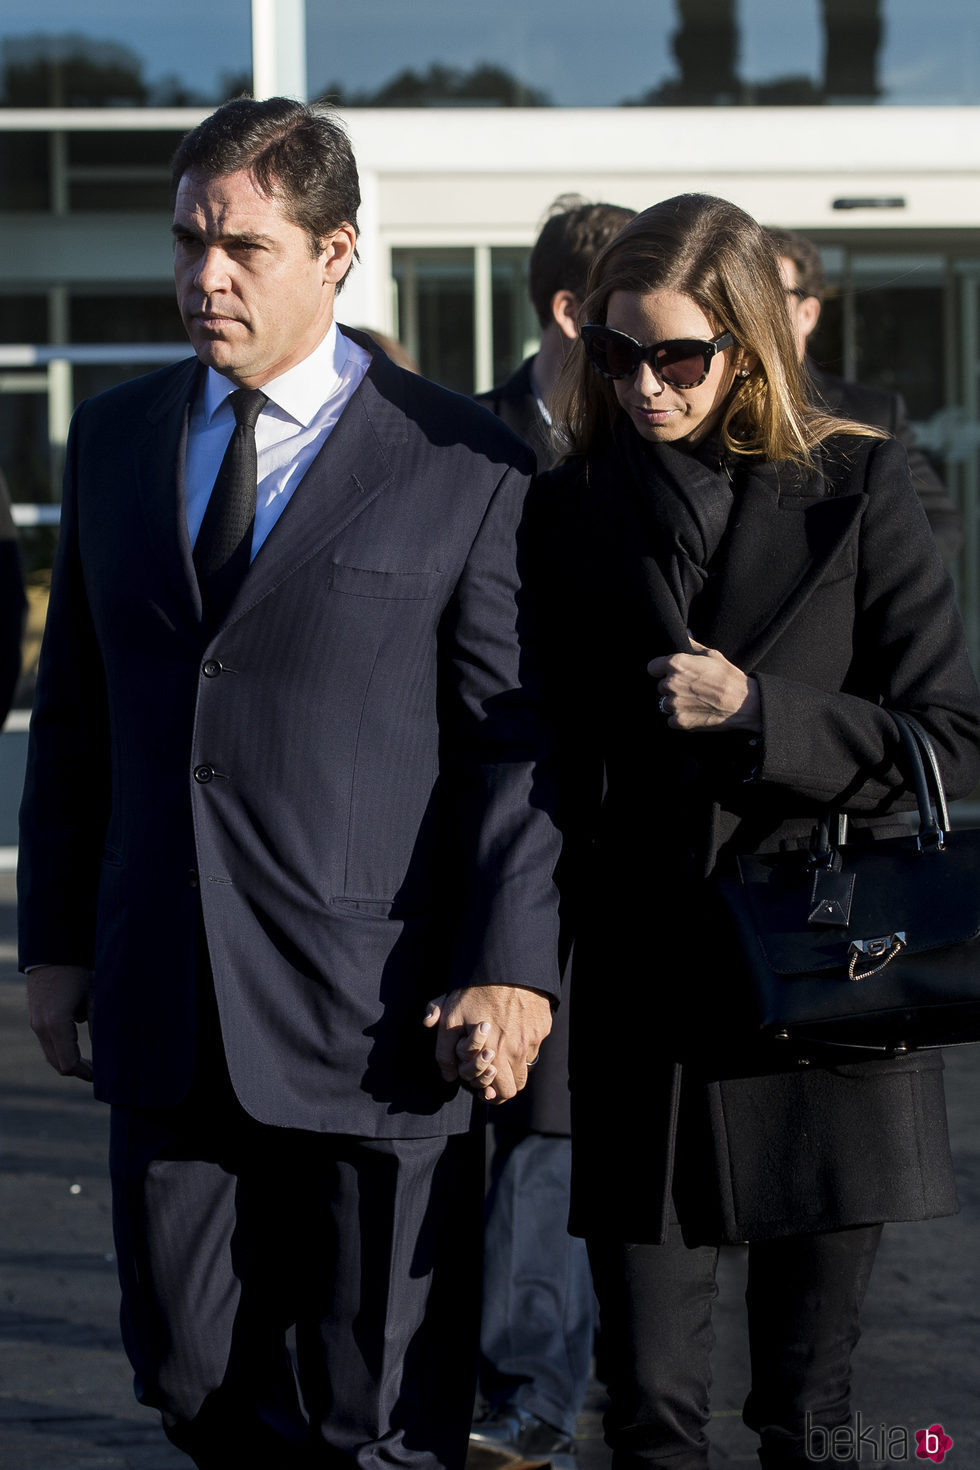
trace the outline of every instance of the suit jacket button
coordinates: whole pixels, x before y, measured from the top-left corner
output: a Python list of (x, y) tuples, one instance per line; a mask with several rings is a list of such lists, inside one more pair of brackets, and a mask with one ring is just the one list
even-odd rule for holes
[(220, 661), (213, 659), (208, 659), (203, 666), (203, 674), (208, 678), (213, 678), (218, 676), (223, 670), (223, 666)]
[(213, 778), (215, 773), (213, 768), (209, 765), (203, 764), (194, 769), (193, 773), (195, 781), (201, 784), (208, 784)]

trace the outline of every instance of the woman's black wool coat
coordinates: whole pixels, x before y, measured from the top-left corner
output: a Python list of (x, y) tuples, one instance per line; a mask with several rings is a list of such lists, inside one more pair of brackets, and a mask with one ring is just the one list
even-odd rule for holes
[(909, 479), (905, 451), (896, 441), (845, 434), (827, 440), (810, 471), (787, 464), (748, 464), (735, 472), (733, 510), (695, 618), (694, 636), (759, 680), (762, 736), (669, 730), (647, 665), (653, 657), (687, 649), (687, 634), (654, 552), (641, 489), (610, 467), (613, 456), (571, 460), (539, 480), (535, 505), (548, 647), (565, 769), (564, 915), (575, 942), (572, 1021), (573, 1231), (640, 1242), (662, 1240), (672, 1195), (688, 1242), (733, 1242), (889, 1220), (933, 1217), (956, 1210), (938, 1052), (834, 1066), (803, 1055), (771, 1065), (723, 1006), (732, 962), (713, 908), (710, 875), (731, 869), (736, 853), (806, 844), (818, 812), (837, 805), (867, 837), (896, 835), (895, 811), (913, 804), (896, 761), (900, 738), (888, 710), (913, 712), (934, 737), (950, 797), (970, 793), (979, 775), (980, 702), (949, 580)]

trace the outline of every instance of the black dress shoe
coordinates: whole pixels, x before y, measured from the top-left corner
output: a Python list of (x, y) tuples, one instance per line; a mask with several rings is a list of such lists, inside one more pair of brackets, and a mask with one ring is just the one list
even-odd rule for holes
[(472, 1426), (469, 1442), (472, 1449), (492, 1453), (497, 1464), (512, 1470), (531, 1470), (535, 1467), (550, 1465), (556, 1470), (574, 1470), (576, 1462), (573, 1439), (561, 1430), (514, 1405), (505, 1404), (492, 1411)]

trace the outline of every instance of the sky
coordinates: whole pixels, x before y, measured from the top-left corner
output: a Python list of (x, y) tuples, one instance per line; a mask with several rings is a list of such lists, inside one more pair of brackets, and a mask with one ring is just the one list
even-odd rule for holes
[[(564, 105), (608, 105), (641, 93), (674, 73), (671, 39), (678, 23), (674, 0), (617, 0), (614, 7), (588, 0), (436, 0), (306, 0), (311, 87), (315, 91), (337, 80), (353, 91), (375, 87), (406, 66), (424, 71), (435, 59), (466, 69), (478, 61), (494, 61)], [(80, 33), (126, 44), (144, 58), (145, 78), (150, 82), (175, 71), (189, 87), (206, 92), (221, 76), (246, 70), (250, 63), (249, 0), (169, 0), (163, 5), (125, 0), (1, 0), (0, 39), (42, 33)], [(886, 28), (881, 57), (881, 79), (898, 100), (933, 102), (980, 101), (980, 2), (972, 0), (882, 0)], [(740, 76), (751, 82), (795, 73), (819, 81), (822, 59), (821, 0), (738, 0)]]

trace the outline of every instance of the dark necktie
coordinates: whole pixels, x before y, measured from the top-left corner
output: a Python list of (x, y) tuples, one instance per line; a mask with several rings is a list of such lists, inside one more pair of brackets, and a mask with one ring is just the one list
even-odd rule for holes
[(201, 592), (205, 620), (212, 629), (221, 621), (249, 567), (256, 505), (257, 459), (254, 431), (257, 419), (268, 399), (260, 390), (237, 389), (228, 396), (236, 418), (236, 425), (219, 468), (194, 549), (193, 557)]

